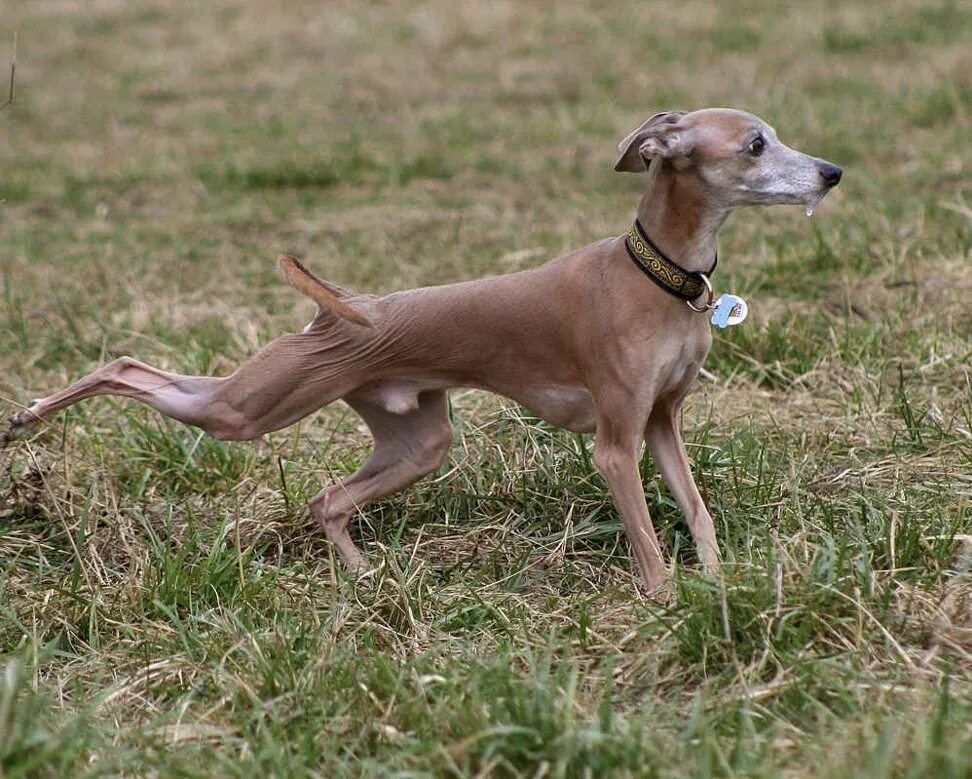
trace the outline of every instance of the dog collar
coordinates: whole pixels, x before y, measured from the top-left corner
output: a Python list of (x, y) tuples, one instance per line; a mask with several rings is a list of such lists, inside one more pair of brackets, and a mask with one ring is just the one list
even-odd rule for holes
[[(711, 307), (713, 292), (708, 277), (715, 270), (718, 260), (718, 254), (714, 260), (711, 269), (706, 273), (685, 270), (665, 255), (649, 238), (637, 217), (625, 236), (625, 244), (628, 254), (637, 267), (662, 289), (687, 302), (694, 310), (703, 311)], [(707, 295), (707, 302), (704, 307), (697, 308), (691, 302), (703, 295)]]

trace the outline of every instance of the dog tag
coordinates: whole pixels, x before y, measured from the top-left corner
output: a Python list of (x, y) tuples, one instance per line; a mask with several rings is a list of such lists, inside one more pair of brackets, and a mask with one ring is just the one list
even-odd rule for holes
[(748, 306), (742, 298), (731, 294), (723, 294), (717, 300), (711, 316), (711, 324), (722, 329), (739, 324), (744, 321), (748, 313)]

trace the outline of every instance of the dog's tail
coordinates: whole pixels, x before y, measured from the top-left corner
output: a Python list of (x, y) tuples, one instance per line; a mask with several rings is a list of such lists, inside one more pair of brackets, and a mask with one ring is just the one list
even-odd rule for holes
[(344, 291), (329, 284), (312, 273), (297, 258), (287, 255), (278, 255), (277, 263), (289, 284), (300, 292), (313, 300), (322, 308), (326, 308), (345, 319), (359, 325), (366, 327), (373, 327), (372, 322), (365, 316), (355, 309), (340, 300), (340, 296), (345, 295)]

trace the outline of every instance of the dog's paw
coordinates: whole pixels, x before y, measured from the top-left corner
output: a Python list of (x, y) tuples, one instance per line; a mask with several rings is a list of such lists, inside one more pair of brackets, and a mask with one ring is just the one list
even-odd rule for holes
[(644, 601), (660, 606), (665, 606), (673, 601), (674, 587), (672, 580), (667, 580), (650, 587), (645, 587), (642, 591), (642, 597)]
[(25, 434), (40, 420), (30, 409), (24, 409), (8, 419), (5, 428), (0, 436), (0, 449), (4, 448), (11, 443)]
[(666, 575), (647, 581), (639, 576), (636, 580), (635, 589), (641, 600), (645, 602), (657, 605), (666, 605), (672, 600), (674, 592), (674, 582), (672, 578), (672, 573), (669, 569)]

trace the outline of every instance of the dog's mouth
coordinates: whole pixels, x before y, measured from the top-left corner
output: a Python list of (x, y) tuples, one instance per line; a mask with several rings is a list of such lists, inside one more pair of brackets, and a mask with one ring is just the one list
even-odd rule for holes
[(812, 216), (814, 208), (822, 201), (829, 191), (830, 187), (823, 190), (823, 191), (806, 196), (801, 202), (805, 207), (808, 216)]
[(829, 194), (836, 184), (823, 186), (815, 192), (809, 193), (794, 202), (804, 205), (808, 216), (812, 216), (813, 211), (818, 204)]
[(824, 189), (807, 192), (766, 192), (753, 204), (760, 205), (802, 205), (809, 209), (814, 208), (827, 194), (830, 189)]

